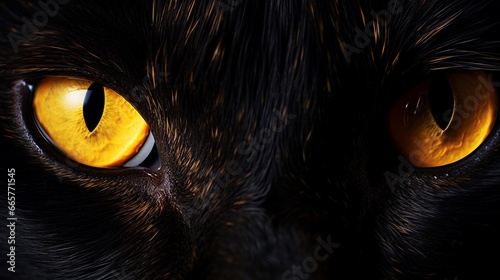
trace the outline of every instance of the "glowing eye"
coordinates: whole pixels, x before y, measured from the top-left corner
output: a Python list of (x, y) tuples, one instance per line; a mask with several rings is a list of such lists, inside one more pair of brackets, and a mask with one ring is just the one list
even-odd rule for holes
[(407, 92), (391, 109), (388, 121), (390, 133), (397, 149), (405, 157), (416, 167), (438, 167), (456, 162), (464, 158), (478, 148), (490, 133), (495, 123), (498, 109), (498, 96), (490, 78), (483, 72), (460, 72), (447, 74), (425, 81)]
[(59, 77), (51, 77), (43, 80), (35, 87), (33, 95), (33, 108), (37, 122), (48, 139), (68, 157), (79, 163), (94, 167), (114, 167), (123, 165), (132, 160), (139, 154), (143, 154), (141, 159), (134, 159), (140, 162), (149, 154), (154, 144), (147, 124), (136, 110), (122, 97), (114, 91), (101, 85), (90, 81)]

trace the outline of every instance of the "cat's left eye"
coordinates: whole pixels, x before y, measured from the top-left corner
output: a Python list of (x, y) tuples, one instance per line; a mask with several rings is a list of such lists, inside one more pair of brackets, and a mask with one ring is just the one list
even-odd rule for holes
[(449, 73), (435, 76), (431, 79), (425, 81), (406, 92), (394, 105), (389, 114), (388, 122), (390, 135), (398, 151), (416, 167), (438, 167), (446, 165), (462, 160), (477, 149), (483, 143), (494, 127), (497, 118), (498, 106), (498, 96), (490, 75), (485, 72), (473, 71)]
[(85, 165), (99, 168), (125, 166), (137, 166), (149, 156), (154, 147), (154, 141), (148, 125), (132, 105), (119, 94), (111, 89), (90, 81), (63, 77), (50, 77), (40, 81), (33, 89), (33, 110), (36, 121), (42, 134), (64, 154), (72, 160)]

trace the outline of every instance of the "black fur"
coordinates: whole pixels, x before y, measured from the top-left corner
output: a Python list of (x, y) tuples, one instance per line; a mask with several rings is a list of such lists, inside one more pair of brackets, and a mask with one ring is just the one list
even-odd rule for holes
[[(1, 171), (4, 178), (8, 168), (16, 168), (16, 274), (7, 271), (7, 227), (1, 226), (2, 279), (483, 279), (484, 275), (500, 275), (500, 180), (499, 131), (496, 127), (488, 141), (466, 159), (449, 167), (417, 170), (405, 176), (391, 188), (383, 175), (388, 171), (397, 173), (398, 155), (389, 143), (385, 126), (389, 107), (409, 88), (436, 73), (464, 70), (483, 70), (495, 74), (500, 68), (500, 2), (487, 0), (327, 1), (202, 0), (90, 1), (71, 0), (58, 6), (58, 12), (31, 37), (11, 42), (12, 33), (22, 36), (23, 27), (41, 8), (37, 1), (1, 1), (0, 6), (0, 69)], [(149, 124), (154, 135), (162, 164), (160, 170), (127, 168), (97, 169), (74, 163), (57, 152), (37, 133), (31, 116), (29, 90), (18, 81), (35, 82), (46, 76), (62, 76), (86, 78), (114, 89), (135, 106)], [(384, 13), (391, 15), (376, 36), (369, 36), (367, 45), (359, 48), (357, 33)], [(306, 274), (302, 264), (315, 257), (317, 247), (328, 257)], [(7, 223), (6, 182), (0, 192), (1, 222)], [(320, 245), (333, 244), (330, 252)]]

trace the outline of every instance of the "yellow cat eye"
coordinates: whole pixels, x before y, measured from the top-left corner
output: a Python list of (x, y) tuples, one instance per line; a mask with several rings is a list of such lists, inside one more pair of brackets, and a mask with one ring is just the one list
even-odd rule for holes
[(102, 168), (122, 166), (136, 155), (149, 137), (149, 127), (133, 106), (120, 95), (111, 89), (90, 81), (63, 77), (52, 77), (41, 80), (33, 90), (33, 111), (40, 128), (49, 140), (68, 157), (75, 161), (85, 165)]
[(395, 103), (389, 113), (388, 125), (390, 134), (397, 150), (416, 167), (438, 167), (453, 163), (463, 159), (479, 147), (490, 133), (496, 121), (498, 108), (498, 97), (490, 77), (484, 72), (472, 71), (445, 74), (426, 81), (411, 89)]

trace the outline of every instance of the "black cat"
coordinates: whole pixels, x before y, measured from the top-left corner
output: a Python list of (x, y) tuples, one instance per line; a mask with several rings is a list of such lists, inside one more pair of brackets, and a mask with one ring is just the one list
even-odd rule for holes
[(500, 130), (496, 121), (498, 108), (497, 75), (500, 65), (500, 2), (491, 0), (391, 0), (371, 1), (185, 0), (108, 1), (54, 0), (24, 1), (7, 0), (0, 3), (0, 111), (2, 188), (0, 192), (2, 279), (479, 279), (499, 278), (500, 250)]

